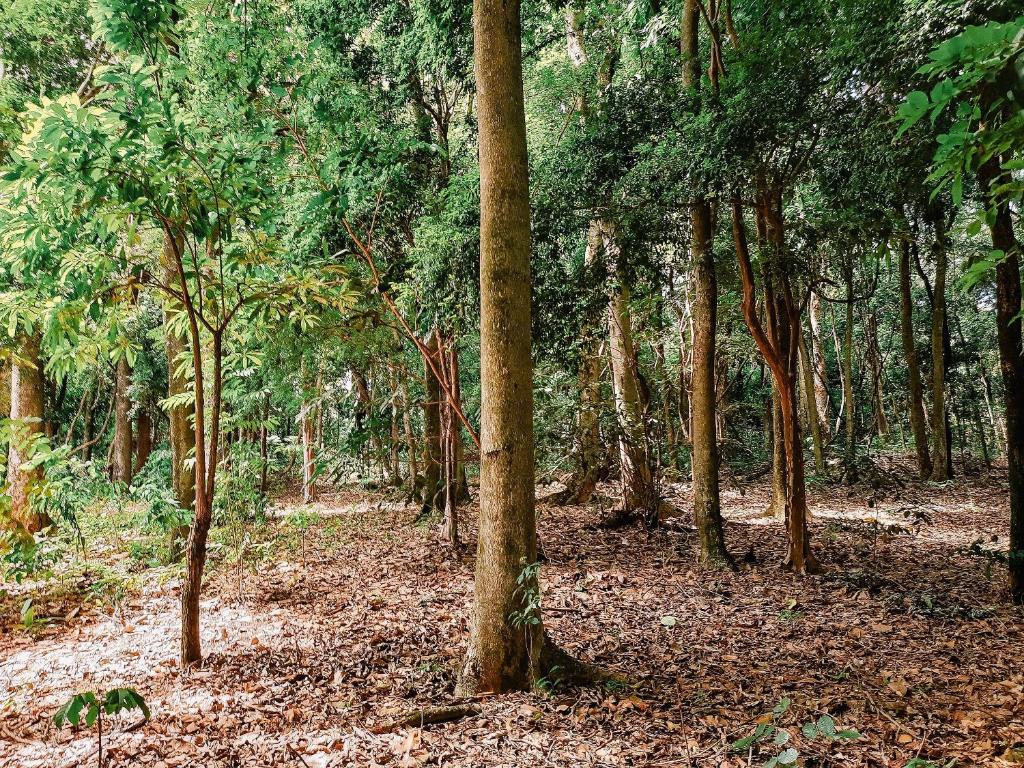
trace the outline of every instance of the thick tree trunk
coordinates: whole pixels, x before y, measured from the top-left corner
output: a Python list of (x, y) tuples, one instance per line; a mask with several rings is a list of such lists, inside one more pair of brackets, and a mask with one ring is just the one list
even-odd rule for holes
[[(609, 308), (609, 341), (613, 389), (618, 429), (619, 460), (623, 511), (638, 512), (651, 524), (658, 523), (659, 501), (651, 468), (649, 447), (643, 408), (641, 402), (632, 332), (629, 288), (621, 278), (613, 288)], [(617, 245), (613, 245), (614, 233), (605, 229), (605, 256), (617, 262)]]
[(137, 414), (135, 423), (136, 439), (136, 449), (134, 475), (140, 472), (147, 462), (152, 450), (153, 440), (153, 421), (147, 410), (143, 409)]
[(945, 340), (946, 314), (946, 277), (948, 261), (948, 245), (941, 212), (933, 217), (934, 235), (935, 277), (933, 287), (933, 296), (931, 338), (932, 364), (932, 429), (933, 446), (932, 455), (933, 463), (931, 480), (944, 481), (952, 478), (948, 423), (949, 417), (946, 406), (946, 369)]
[(692, 242), (691, 248), (695, 294), (693, 309), (694, 336), (692, 341), (693, 357), (691, 405), (692, 409), (692, 468), (694, 519), (698, 531), (700, 564), (707, 566), (731, 565), (732, 561), (725, 545), (719, 493), (719, 456), (716, 423), (716, 371), (717, 283), (711, 239), (713, 235), (710, 206), (705, 200), (691, 205)]
[(131, 385), (132, 369), (123, 355), (118, 361), (116, 367), (115, 390), (114, 431), (111, 462), (111, 479), (116, 482), (130, 483), (132, 476), (132, 464), (133, 444), (132, 423), (130, 417), (131, 403), (128, 390)]
[(991, 198), (991, 190), (998, 183), (1000, 157), (992, 157), (979, 171), (979, 178), (990, 213), (989, 225), (994, 248), (1006, 254), (996, 267), (996, 287), (997, 333), (1004, 393), (1007, 455), (1010, 509), (1010, 536), (1008, 558), (1010, 591), (1014, 602), (1024, 603), (1024, 356), (1020, 315), (1022, 308), (1020, 257), (1021, 249), (1013, 229), (1011, 214), (1007, 204), (996, 205)]
[(519, 0), (474, 0), (474, 54), (479, 124), (480, 188), (480, 254), (481, 465), (479, 531), (469, 645), (458, 688), (462, 694), (530, 689), (544, 673), (545, 639), (540, 615), (534, 501), (534, 464), (530, 289), (530, 219), (525, 120), (522, 84), (520, 8)]
[(925, 417), (922, 385), (913, 325), (913, 305), (911, 289), (910, 264), (910, 243), (905, 239), (901, 245), (899, 269), (901, 304), (901, 338), (908, 379), (908, 409), (918, 462), (919, 475), (923, 479), (931, 476), (932, 468)]
[(11, 520), (15, 527), (20, 527), (33, 534), (50, 525), (52, 521), (43, 513), (33, 510), (31, 500), (40, 483), (44, 480), (44, 467), (23, 468), (22, 464), (32, 457), (28, 447), (43, 431), (44, 408), (43, 365), (40, 350), (40, 335), (19, 335), (17, 350), (18, 357), (12, 364), (10, 376), (10, 418), (21, 421), (8, 450), (7, 483), (11, 506)]

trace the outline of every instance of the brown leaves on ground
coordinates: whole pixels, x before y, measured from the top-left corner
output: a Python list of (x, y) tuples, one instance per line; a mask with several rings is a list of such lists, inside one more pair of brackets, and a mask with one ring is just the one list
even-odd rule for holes
[[(549, 632), (568, 652), (635, 680), (633, 687), (552, 691), (481, 699), (479, 713), (432, 727), (391, 727), (411, 710), (451, 703), (455, 670), (465, 647), (472, 578), (472, 548), (457, 554), (439, 544), (434, 532), (411, 525), (417, 511), (373, 497), (324, 500), (298, 551), (264, 564), (241, 585), (229, 565), (214, 572), (203, 606), (205, 664), (185, 674), (177, 667), (177, 584), (149, 581), (112, 616), (79, 616), (37, 643), (14, 631), (0, 640), (0, 764), (36, 768), (93, 764), (94, 734), (54, 730), (49, 715), (75, 691), (121, 685), (137, 687), (153, 708), (153, 722), (127, 733), (130, 716), (111, 724), (106, 739), (111, 766), (733, 766), (760, 765), (780, 751), (756, 746), (732, 752), (729, 745), (765, 722), (786, 729), (801, 764), (809, 766), (903, 766), (915, 757), (968, 765), (1011, 765), (1024, 763), (1024, 685), (1022, 612), (1007, 603), (1003, 567), (984, 553), (1005, 541), (1008, 514), (1004, 478), (996, 476), (943, 485), (911, 484), (887, 495), (835, 487), (812, 491), (814, 545), (829, 571), (820, 577), (795, 577), (780, 570), (784, 535), (778, 522), (762, 517), (769, 498), (761, 487), (725, 492), (729, 547), (746, 563), (739, 573), (697, 571), (691, 532), (600, 529), (599, 510), (542, 505), (544, 616)], [(861, 737), (835, 741), (807, 738), (800, 728), (826, 714)], [(793, 703), (774, 720), (770, 710), (783, 698)], [(687, 509), (684, 486), (670, 500)], [(269, 524), (287, 526), (287, 515)]]

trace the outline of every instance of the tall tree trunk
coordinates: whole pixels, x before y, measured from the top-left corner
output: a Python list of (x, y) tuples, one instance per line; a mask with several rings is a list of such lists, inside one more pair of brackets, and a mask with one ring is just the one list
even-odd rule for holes
[(781, 193), (777, 190), (761, 188), (758, 194), (758, 214), (762, 221), (774, 279), (764, 286), (764, 303), (768, 332), (764, 329), (757, 315), (754, 276), (747, 244), (741, 202), (733, 201), (733, 234), (739, 263), (743, 293), (742, 305), (745, 320), (774, 376), (781, 415), (785, 456), (787, 555), (784, 566), (798, 573), (814, 572), (820, 568), (810, 546), (810, 536), (807, 524), (808, 512), (806, 498), (803, 451), (798, 413), (797, 386), (799, 352), (800, 306), (793, 293), (784, 257), (785, 243), (783, 226)]
[(993, 247), (1005, 253), (996, 268), (996, 309), (997, 333), (1004, 393), (1006, 438), (1010, 507), (1010, 536), (1008, 558), (1010, 590), (1013, 601), (1024, 604), (1024, 355), (1020, 315), (1022, 308), (1020, 257), (1021, 249), (1015, 234), (1008, 204), (993, 202), (992, 189), (998, 183), (1000, 172), (1000, 157), (994, 156), (979, 169), (979, 180), (986, 197), (986, 207), (990, 210), (989, 223)]
[(130, 416), (131, 404), (129, 393), (133, 371), (123, 355), (116, 364), (114, 430), (111, 465), (111, 479), (116, 482), (130, 483), (132, 475), (133, 433)]
[(11, 519), (13, 524), (33, 534), (50, 525), (52, 521), (43, 513), (32, 509), (31, 498), (45, 478), (43, 466), (28, 468), (21, 465), (33, 457), (29, 447), (43, 432), (44, 407), (43, 366), (40, 349), (41, 339), (39, 334), (18, 336), (17, 345), (17, 358), (12, 364), (10, 378), (10, 416), (12, 420), (22, 420), (8, 449), (7, 480), (11, 506)]
[(530, 689), (544, 673), (545, 637), (540, 614), (534, 500), (534, 462), (530, 290), (530, 219), (525, 119), (522, 84), (520, 8), (519, 0), (474, 0), (474, 56), (478, 106), (480, 175), (481, 421), (482, 429), (479, 530), (469, 645), (458, 687), (461, 694)]
[[(638, 512), (652, 525), (657, 524), (660, 509), (651, 466), (648, 439), (636, 367), (636, 358), (632, 335), (632, 323), (630, 307), (630, 291), (623, 279), (618, 279), (612, 289), (608, 315), (613, 391), (618, 428), (618, 438), (623, 511)], [(606, 258), (612, 258), (612, 265), (618, 262), (618, 247), (614, 242), (615, 232), (606, 228), (604, 232)]]
[[(599, 421), (601, 405), (601, 352), (602, 344), (597, 327), (587, 327), (581, 347), (578, 377), (580, 398), (577, 426), (573, 448), (576, 467), (558, 498), (561, 503), (586, 504), (593, 498), (603, 464), (603, 457)], [(567, 51), (572, 66), (577, 70), (588, 62), (578, 25), (579, 11), (570, 4), (566, 8)], [(603, 249), (603, 242), (600, 222), (595, 219), (588, 222), (585, 264), (588, 270), (593, 270)], [(576, 106), (583, 122), (588, 118), (588, 105), (585, 95), (580, 94)], [(603, 67), (598, 73), (598, 87), (608, 84)]]
[(910, 264), (910, 244), (908, 240), (904, 240), (901, 245), (899, 272), (901, 303), (901, 330), (902, 344), (908, 379), (908, 408), (917, 456), (919, 474), (922, 479), (930, 477), (932, 470), (925, 417), (922, 385), (913, 325), (913, 305), (911, 289)]
[[(725, 546), (720, 503), (718, 435), (716, 425), (716, 347), (718, 290), (712, 239), (714, 235), (711, 206), (707, 200), (700, 199), (690, 205), (692, 278), (694, 288), (692, 348), (693, 352), (691, 406), (692, 473), (694, 516), (699, 542), (699, 560), (702, 565), (733, 565)], [(684, 88), (699, 90), (700, 78), (699, 15), (698, 0), (685, 0), (681, 27), (682, 81)]]
[(948, 259), (948, 245), (942, 219), (942, 213), (938, 212), (932, 219), (934, 230), (935, 277), (933, 287), (932, 325), (931, 331), (932, 369), (932, 408), (933, 466), (931, 476), (933, 480), (944, 481), (952, 478), (952, 468), (949, 460), (950, 454), (948, 423), (949, 416), (946, 406), (946, 368), (945, 343), (946, 309), (946, 278)]
[[(716, 365), (717, 281), (711, 240), (713, 235), (710, 206), (705, 200), (691, 205), (693, 277), (695, 289), (693, 308), (694, 335), (692, 342), (693, 355), (691, 408), (692, 470), (694, 517), (699, 539), (699, 561), (704, 566), (733, 565), (725, 545), (719, 488), (719, 456), (716, 423)], [(688, 0), (689, 7), (696, 0)]]

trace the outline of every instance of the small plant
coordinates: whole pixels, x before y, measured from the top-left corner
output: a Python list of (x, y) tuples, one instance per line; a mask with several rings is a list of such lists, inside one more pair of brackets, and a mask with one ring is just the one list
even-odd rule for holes
[(97, 726), (98, 751), (98, 766), (102, 768), (104, 763), (103, 752), (103, 715), (115, 715), (125, 711), (140, 709), (147, 722), (151, 716), (149, 707), (141, 696), (132, 688), (115, 688), (107, 692), (101, 700), (98, 693), (90, 691), (77, 694), (67, 701), (54, 715), (54, 723), (59, 729), (70, 723), (75, 729), (84, 722), (86, 727)]
[[(752, 751), (756, 746), (759, 752), (774, 753), (764, 764), (764, 768), (775, 768), (794, 765), (799, 757), (799, 753), (796, 747), (791, 745), (792, 734), (787, 730), (780, 727), (779, 722), (789, 710), (792, 703), (790, 699), (784, 698), (773, 709), (770, 715), (760, 719), (755, 728), (750, 734), (732, 743), (731, 747), (733, 751)], [(857, 739), (861, 735), (854, 729), (838, 730), (832, 717), (825, 714), (812, 721), (800, 726), (800, 734), (809, 741), (817, 740), (832, 741)]]
[(20, 612), (20, 618), (22, 627), (30, 633), (34, 633), (50, 622), (49, 620), (38, 615), (37, 609), (31, 598), (26, 598), (22, 604)]
[(516, 592), (520, 595), (522, 608), (510, 614), (509, 619), (513, 627), (526, 627), (540, 624), (540, 617), (541, 599), (538, 584), (538, 577), (540, 569), (540, 562), (527, 563), (524, 558), (520, 561), (523, 567), (517, 578), (517, 588)]

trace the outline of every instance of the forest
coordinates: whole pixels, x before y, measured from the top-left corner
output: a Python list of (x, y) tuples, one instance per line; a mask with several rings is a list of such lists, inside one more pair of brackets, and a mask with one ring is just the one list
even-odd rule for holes
[(1024, 5), (1018, 0), (6, 0), (0, 4), (0, 701), (0, 765), (15, 768), (354, 766), (951, 768), (1024, 765), (1024, 355), (1021, 263), (1024, 225)]

